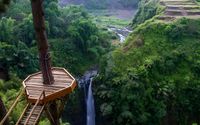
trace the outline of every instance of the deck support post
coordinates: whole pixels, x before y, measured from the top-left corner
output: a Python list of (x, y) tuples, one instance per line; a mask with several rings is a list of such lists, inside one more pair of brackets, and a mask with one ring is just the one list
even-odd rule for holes
[(46, 33), (45, 26), (45, 21), (43, 7), (42, 2), (43, 4), (43, 0), (31, 0), (32, 11), (34, 26), (36, 32), (38, 47), (39, 51), (40, 67), (41, 71), (43, 75), (43, 80), (44, 84), (53, 84), (54, 80), (51, 69), (50, 56), (49, 51), (49, 47)]
[(48, 104), (46, 111), (47, 110), (46, 112), (49, 120), (51, 124), (52, 125), (60, 125), (60, 118), (58, 108), (58, 104), (57, 106), (56, 100), (51, 102)]
[(56, 100), (50, 103), (46, 106), (46, 113), (49, 120), (51, 124), (52, 125), (60, 125), (60, 119), (61, 115), (64, 110), (64, 107), (67, 97), (68, 96), (64, 97), (58, 100)]

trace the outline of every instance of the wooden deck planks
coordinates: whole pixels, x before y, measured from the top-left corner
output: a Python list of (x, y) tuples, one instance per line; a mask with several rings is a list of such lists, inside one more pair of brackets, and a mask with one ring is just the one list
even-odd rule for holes
[[(61, 74), (53, 74), (54, 78), (71, 78), (69, 75)], [(37, 78), (42, 79), (42, 75), (40, 74), (36, 75), (31, 77), (33, 78)]]
[(25, 85), (27, 86), (31, 86), (32, 85), (36, 86), (49, 87), (67, 87), (72, 83), (63, 83), (63, 85), (60, 81), (58, 84), (58, 82), (51, 85), (46, 85), (39, 83), (35, 82), (31, 82)]
[[(72, 79), (67, 78), (69, 79), (65, 78), (54, 78), (56, 84), (56, 82), (59, 82), (65, 83), (68, 82), (72, 82)], [(37, 82), (43, 84), (43, 79), (38, 79), (32, 78), (27, 81), (29, 82)]]

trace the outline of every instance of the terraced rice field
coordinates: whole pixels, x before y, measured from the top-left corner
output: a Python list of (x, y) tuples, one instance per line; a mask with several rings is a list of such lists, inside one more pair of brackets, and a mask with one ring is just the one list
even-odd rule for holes
[(189, 18), (197, 19), (200, 18), (200, 6), (193, 0), (161, 0), (160, 3), (160, 4), (166, 8), (164, 12), (161, 16), (158, 17), (159, 20), (170, 21), (175, 19), (184, 17)]

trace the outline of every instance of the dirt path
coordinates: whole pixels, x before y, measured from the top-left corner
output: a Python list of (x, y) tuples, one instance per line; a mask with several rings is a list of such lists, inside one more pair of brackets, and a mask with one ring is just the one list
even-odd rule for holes
[(175, 19), (184, 17), (188, 18), (192, 18), (197, 19), (195, 18), (200, 18), (200, 7), (197, 3), (192, 0), (161, 0), (160, 3), (162, 5), (166, 7), (165, 11), (164, 12), (161, 16), (158, 17), (158, 19), (166, 21), (170, 21)]

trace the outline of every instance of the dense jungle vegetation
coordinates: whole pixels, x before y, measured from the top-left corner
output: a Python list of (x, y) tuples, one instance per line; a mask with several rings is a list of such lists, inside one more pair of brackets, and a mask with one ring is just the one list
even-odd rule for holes
[(200, 113), (200, 81), (199, 77), (200, 71), (200, 67), (199, 63), (200, 59), (200, 20), (182, 18), (174, 21), (171, 23), (166, 23), (162, 21), (159, 21), (152, 17), (159, 13), (162, 8), (157, 4), (157, 0), (142, 0), (140, 4), (139, 10), (133, 22), (135, 29), (128, 38), (123, 46), (106, 55), (101, 63), (101, 71), (99, 76), (96, 80), (95, 88), (97, 109), (98, 113), (98, 121), (108, 125), (160, 125), (167, 125), (171, 124), (176, 125), (186, 125), (199, 124), (200, 120), (199, 111)]
[[(80, 75), (91, 66), (98, 64), (100, 68), (99, 75), (95, 79), (93, 88), (95, 96), (96, 120), (96, 125), (193, 125), (200, 124), (200, 28), (200, 20), (183, 18), (177, 19), (171, 22), (158, 21), (156, 17), (163, 12), (163, 7), (161, 7), (158, 0), (140, 0), (138, 12), (132, 22), (133, 31), (122, 45), (117, 48), (113, 47), (111, 42), (113, 35), (105, 29), (99, 28), (95, 23), (93, 18), (87, 12), (83, 6), (74, 6), (60, 7), (57, 0), (45, 0), (45, 9), (47, 33), (51, 51), (51, 55), (53, 66), (65, 67), (76, 76)], [(33, 73), (39, 70), (36, 41), (29, 1), (25, 0), (19, 0), (17, 1), (11, 1), (9, 9), (5, 13), (1, 14), (0, 25), (0, 79), (0, 96), (8, 109), (15, 98), (21, 86), (21, 82), (28, 74)], [(81, 109), (79, 106), (78, 89), (70, 98), (71, 100), (68, 105), (67, 110), (69, 111), (67, 115), (70, 120), (79, 119), (72, 116)], [(102, 9), (109, 5), (109, 0), (102, 1), (98, 0), (76, 0), (73, 2), (79, 2), (84, 4), (87, 9), (90, 8)], [(12, 114), (10, 120), (11, 124), (15, 123), (26, 103), (22, 100)], [(135, 1), (127, 0), (122, 2), (122, 7), (135, 6)], [(8, 1), (1, 5), (2, 0), (0, 4), (1, 11), (5, 11), (9, 3)], [(40, 124), (45, 125), (49, 124), (44, 118)], [(70, 0), (64, 2), (71, 2)]]
[[(91, 66), (97, 64), (100, 57), (111, 49), (111, 37), (106, 31), (99, 28), (94, 24), (92, 19), (90, 15), (86, 12), (84, 8), (80, 6), (76, 6), (60, 7), (57, 0), (45, 0), (44, 2), (45, 10), (46, 26), (48, 38), (50, 46), (50, 50), (53, 66), (64, 67), (77, 76), (83, 73), (87, 69)], [(39, 71), (38, 58), (38, 52), (36, 43), (35, 32), (33, 26), (30, 1), (24, 0), (20, 0), (16, 1), (11, 1), (9, 8), (6, 12), (1, 14), (0, 25), (0, 80), (0, 96), (8, 109), (16, 97), (19, 90), (22, 85), (22, 80), (28, 75), (37, 71)], [(16, 109), (12, 114), (11, 124), (15, 123), (23, 109), (25, 105), (23, 101), (18, 104)], [(0, 4), (3, 12), (7, 7), (7, 3), (3, 3), (5, 4)], [(43, 124), (48, 124), (44, 122)]]

